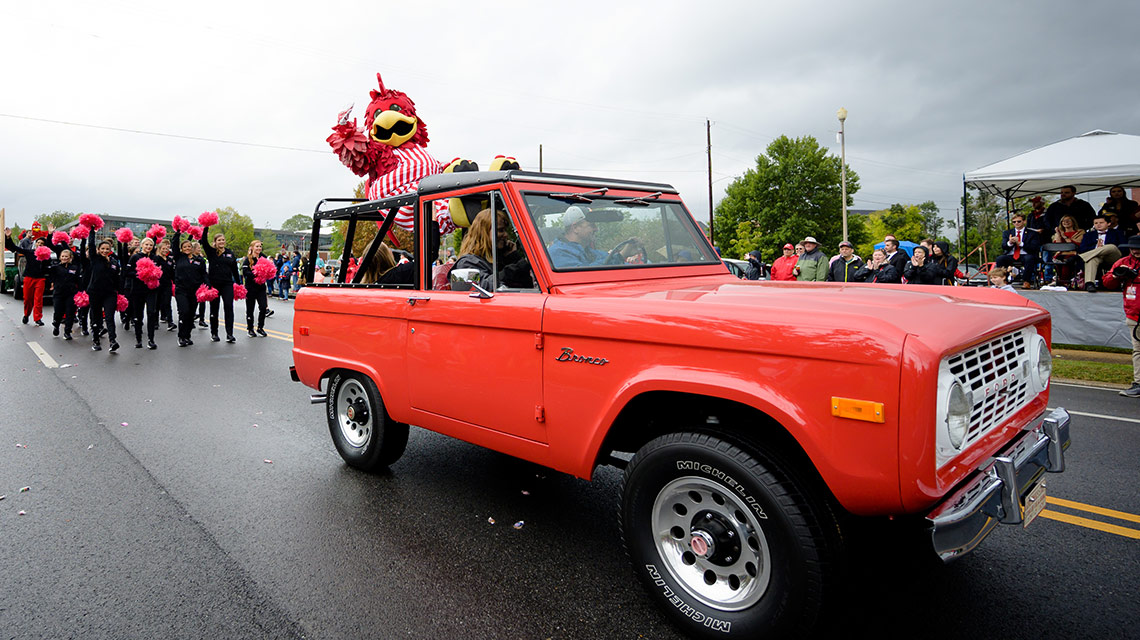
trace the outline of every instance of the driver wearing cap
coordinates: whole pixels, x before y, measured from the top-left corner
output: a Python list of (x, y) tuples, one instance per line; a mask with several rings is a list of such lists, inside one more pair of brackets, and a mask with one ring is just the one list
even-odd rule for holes
[(604, 265), (608, 254), (594, 248), (594, 238), (597, 228), (596, 224), (586, 218), (586, 212), (579, 206), (570, 206), (562, 215), (561, 221), (563, 228), (562, 235), (549, 245), (548, 250), (550, 258), (555, 268)]

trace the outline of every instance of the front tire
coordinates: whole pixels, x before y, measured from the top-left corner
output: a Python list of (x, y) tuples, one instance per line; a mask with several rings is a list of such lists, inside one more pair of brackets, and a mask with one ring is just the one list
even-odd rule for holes
[(409, 430), (406, 424), (393, 421), (387, 413), (376, 385), (368, 376), (353, 372), (336, 372), (330, 378), (326, 399), (326, 414), (331, 436), (338, 452), (348, 465), (369, 472), (383, 469), (398, 460), (405, 451)]
[(807, 634), (816, 623), (823, 604), (825, 584), (830, 583), (829, 551), (820, 520), (832, 517), (827, 505), (815, 504), (774, 459), (711, 435), (696, 433), (676, 433), (657, 438), (639, 450), (627, 468), (622, 485), (621, 523), (624, 541), (639, 579), (672, 620), (692, 636), (707, 638), (783, 637)]

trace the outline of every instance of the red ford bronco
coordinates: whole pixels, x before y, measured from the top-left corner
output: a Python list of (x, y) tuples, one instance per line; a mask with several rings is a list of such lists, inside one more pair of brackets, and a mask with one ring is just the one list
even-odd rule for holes
[[(983, 288), (742, 281), (729, 274), (676, 193), (669, 185), (513, 171), (445, 174), (424, 178), (415, 194), (330, 208), (330, 199), (316, 206), (314, 235), (325, 220), (347, 220), (346, 266), (357, 225), (378, 223), (383, 239), (401, 207), (415, 214), (413, 261), (394, 268), (389, 249), (371, 241), (350, 281), (343, 269), (332, 282), (306, 286), (296, 298), (292, 378), (318, 390), (335, 447), (350, 466), (369, 471), (395, 463), (406, 448), (409, 424), (445, 434), (588, 480), (599, 465), (624, 467), (620, 513), (625, 545), (645, 589), (691, 636), (749, 637), (809, 630), (825, 606), (843, 549), (843, 524), (864, 515), (923, 517), (933, 548), (946, 561), (969, 552), (999, 523), (1028, 525), (1045, 506), (1045, 472), (1063, 472), (1071, 420), (1063, 409), (1047, 410), (1051, 369), (1049, 313), (1020, 296)], [(432, 266), (440, 254), (436, 213), (445, 207), (465, 235), (458, 263)], [(436, 384), (439, 370), (478, 372), (448, 377), (446, 394)], [(493, 403), (473, 402), (490, 384), (499, 391)]]

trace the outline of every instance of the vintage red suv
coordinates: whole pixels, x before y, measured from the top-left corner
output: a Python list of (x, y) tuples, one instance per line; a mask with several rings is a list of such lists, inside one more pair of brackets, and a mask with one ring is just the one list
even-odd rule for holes
[[(729, 274), (674, 190), (668, 185), (516, 171), (445, 174), (425, 178), (415, 194), (345, 206), (332, 199), (318, 203), (313, 233), (327, 220), (348, 220), (348, 248), (357, 226), (382, 220), (381, 239), (401, 208), (415, 217), (415, 260), (393, 271), (386, 247), (372, 241), (352, 279), (306, 286), (296, 298), (292, 378), (318, 390), (335, 446), (348, 465), (370, 471), (396, 462), (406, 448), (409, 424), (436, 431), (589, 480), (599, 464), (624, 467), (619, 521), (634, 570), (649, 593), (689, 635), (704, 637), (743, 637), (810, 630), (831, 597), (835, 568), (844, 552), (843, 526), (862, 516), (924, 517), (933, 548), (946, 561), (969, 552), (999, 523), (1028, 525), (1045, 505), (1045, 472), (1063, 472), (1071, 422), (1064, 409), (1047, 409), (1051, 369), (1049, 313), (1018, 295), (985, 288), (742, 281)], [(435, 213), (446, 207), (465, 234), (465, 247), (482, 258), (439, 267)], [(450, 377), (446, 394), (436, 384), (439, 370), (478, 372)], [(501, 392), (494, 403), (472, 402), (490, 383)]]

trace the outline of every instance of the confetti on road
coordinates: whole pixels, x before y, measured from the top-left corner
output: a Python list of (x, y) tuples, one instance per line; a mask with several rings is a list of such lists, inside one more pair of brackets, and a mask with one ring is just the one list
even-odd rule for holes
[(22, 493), (30, 491), (30, 486), (26, 486), (19, 489), (19, 492)]
[(525, 496), (529, 496), (530, 494), (530, 492), (526, 490), (522, 490), (521, 493), (521, 494)]
[(122, 422), (121, 424), (120, 422), (120, 426), (126, 427), (130, 425), (126, 422)]
[(494, 525), (496, 522), (494, 518), (493, 517), (489, 517), (487, 521), (489, 522), (487, 523)]
[(59, 368), (67, 368), (75, 366), (78, 366), (74, 364), (66, 363), (68, 364), (61, 364)]
[(23, 444), (18, 443), (17, 442), (16, 447), (19, 448), (27, 449), (27, 446)]
[(95, 445), (93, 444), (92, 444), (87, 447), (88, 451), (89, 450), (93, 449)]
[(270, 459), (264, 459), (263, 462), (267, 464), (273, 464), (273, 461)]
[(212, 385), (213, 387), (217, 388), (221, 386), (220, 384), (216, 384)]
[(257, 428), (259, 425), (255, 423), (256, 424), (252, 424), (252, 428)]
[(0, 495), (0, 501), (4, 500), (8, 496), (4, 495)]
[(262, 411), (258, 411), (257, 413), (256, 411), (256, 415), (262, 415), (263, 413)]
[(517, 530), (523, 528), (525, 522), (520, 520), (513, 525), (513, 528)]
[(20, 510), (17, 514), (18, 516), (22, 516), (26, 515), (26, 512), (24, 510)]
[(154, 401), (151, 399), (146, 399), (145, 402), (147, 403), (151, 403)]

